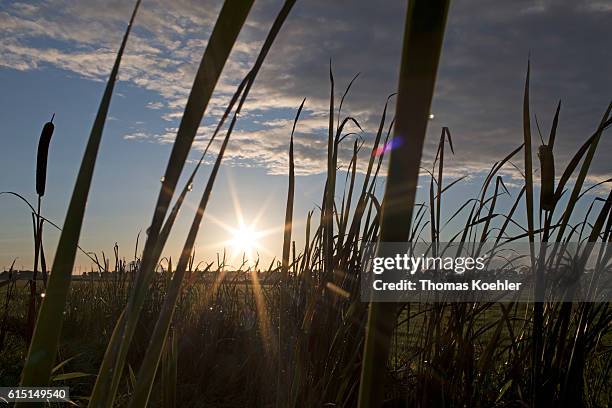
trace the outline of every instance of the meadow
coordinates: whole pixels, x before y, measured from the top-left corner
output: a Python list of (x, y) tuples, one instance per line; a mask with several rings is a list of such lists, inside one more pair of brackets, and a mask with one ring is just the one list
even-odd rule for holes
[[(599, 142), (611, 124), (611, 103), (570, 162), (555, 164), (554, 147), (560, 113), (560, 103), (546, 136), (532, 137), (528, 66), (524, 91), (523, 140), (517, 140), (516, 148), (493, 163), (478, 193), (459, 204), (445, 202), (445, 194), (464, 178), (449, 180), (444, 173), (454, 149), (450, 129), (442, 127), (435, 162), (423, 170), (421, 160), (449, 4), (443, 0), (410, 2), (406, 18), (400, 75), (393, 114), (383, 105), (373, 144), (354, 142), (352, 161), (340, 168), (338, 156), (349, 123), (360, 126), (357, 119), (341, 111), (352, 82), (338, 95), (331, 65), (326, 185), (319, 207), (308, 214), (304, 231), (296, 231), (293, 221), (295, 175), (293, 137), (304, 103), (298, 107), (290, 138), (287, 196), (278, 198), (287, 204), (282, 255), (270, 265), (249, 262), (231, 272), (222, 257), (215, 262), (195, 264), (194, 243), (235, 123), (262, 64), (295, 1), (286, 1), (271, 26), (256, 61), (234, 94), (209, 144), (223, 136), (196, 212), (182, 206), (209, 148), (181, 187), (178, 182), (197, 131), (228, 55), (249, 12), (252, 0), (225, 0), (195, 78), (164, 175), (154, 213), (141, 248), (115, 250), (114, 258), (89, 254), (101, 272), (113, 272), (102, 279), (71, 281), (82, 222), (103, 129), (131, 23), (120, 47), (89, 138), (51, 268), (47, 271), (44, 256), (42, 226), (53, 227), (34, 206), (35, 273), (44, 274), (44, 282), (10, 280), (0, 288), (0, 385), (69, 385), (73, 402), (80, 406), (243, 407), (406, 407), (608, 407), (612, 397), (612, 312), (609, 303), (566, 302), (496, 303), (445, 302), (404, 304), (363, 302), (358, 294), (363, 247), (369, 242), (552, 242), (554, 250), (531, 254), (537, 292), (548, 290), (537, 271), (560, 260), (566, 243), (609, 242), (612, 238), (612, 194), (606, 181), (589, 186), (588, 176)], [(179, 260), (163, 258), (164, 246), (180, 210), (194, 217)], [(523, 186), (514, 196), (505, 186), (502, 171), (510, 167), (521, 173)], [(416, 202), (419, 175), (429, 188), (424, 202)], [(366, 152), (367, 168), (362, 183), (357, 182), (358, 161)], [(609, 274), (611, 251), (601, 252), (601, 270)], [(575, 211), (580, 200), (591, 202), (586, 215)], [(304, 234), (304, 248), (296, 248), (295, 235)], [(462, 226), (452, 233), (444, 229), (451, 221)], [(44, 151), (38, 162), (41, 175), (46, 162)], [(36, 190), (44, 196), (44, 174)], [(384, 179), (384, 194), (376, 193)], [(444, 208), (456, 208), (447, 217)], [(541, 141), (536, 153), (531, 146)]]

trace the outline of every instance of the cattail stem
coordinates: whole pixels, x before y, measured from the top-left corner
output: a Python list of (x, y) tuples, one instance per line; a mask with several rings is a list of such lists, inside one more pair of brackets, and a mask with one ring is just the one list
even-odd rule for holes
[(28, 342), (32, 339), (36, 318), (36, 302), (37, 292), (36, 283), (40, 253), (41, 249), (42, 235), (41, 202), (45, 193), (46, 185), (46, 177), (49, 145), (54, 131), (54, 126), (53, 121), (56, 113), (53, 113), (50, 121), (44, 124), (39, 141), (37, 155), (36, 180), (37, 204), (36, 212), (34, 215), (34, 263), (32, 279), (30, 281), (30, 295), (27, 319), (27, 334)]

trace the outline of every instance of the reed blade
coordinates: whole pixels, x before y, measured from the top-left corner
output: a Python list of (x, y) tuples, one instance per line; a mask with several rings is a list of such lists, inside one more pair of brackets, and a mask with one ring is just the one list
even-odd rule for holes
[[(143, 363), (139, 371), (134, 394), (130, 403), (130, 407), (143, 407), (147, 405), (165, 342), (166, 342), (175, 308), (180, 294), (186, 270), (194, 250), (195, 242), (223, 157), (238, 117), (252, 85), (273, 43), (295, 3), (295, 0), (287, 0), (279, 12), (266, 38), (254, 65), (239, 87), (222, 119), (224, 121), (240, 94), (240, 99), (214, 165), (195, 215), (180, 258), (161, 312), (150, 340)], [(163, 233), (163, 231), (170, 228), (167, 221), (162, 231), (162, 239), (167, 239), (167, 233)], [(158, 243), (155, 255), (159, 257), (163, 244)], [(209, 147), (221, 126), (221, 121), (210, 140)], [(175, 207), (173, 214), (177, 211)]]
[[(387, 182), (384, 195), (380, 226), (380, 242), (406, 242), (409, 238), (418, 182), (420, 164), (445, 28), (450, 1), (446, 0), (415, 0), (408, 3), (405, 26), (396, 111), (396, 118), (393, 141), (395, 147), (391, 150)], [(385, 369), (391, 337), (396, 318), (396, 305), (392, 303), (370, 303), (367, 326), (358, 403), (360, 408), (381, 406), (384, 390)]]
[(20, 386), (46, 386), (49, 382), (51, 373), (57, 354), (63, 319), (63, 313), (70, 286), (77, 248), (96, 161), (105, 123), (124, 50), (141, 0), (137, 0), (120, 46), (95, 118), (71, 198), (58, 244), (45, 296), (40, 308), (32, 339), (22, 373)]
[(121, 329), (120, 343), (116, 345), (108, 344), (116, 349), (108, 353), (109, 359), (103, 361), (89, 404), (90, 407), (109, 407), (113, 405), (114, 398), (122, 375), (126, 357), (155, 267), (158, 261), (155, 257), (160, 231), (176, 186), (199, 126), (222, 70), (253, 3), (253, 0), (226, 0), (217, 19), (196, 75), (177, 134), (162, 182), (145, 246), (141, 266), (127, 304), (125, 320)]

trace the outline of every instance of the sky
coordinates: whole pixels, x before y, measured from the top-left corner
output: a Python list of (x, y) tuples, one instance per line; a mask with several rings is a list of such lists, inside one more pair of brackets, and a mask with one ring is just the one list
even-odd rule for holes
[[(320, 204), (325, 180), (330, 60), (338, 97), (356, 74), (360, 73), (343, 105), (343, 113), (356, 118), (363, 130), (353, 126), (346, 130), (354, 133), (341, 145), (340, 164), (346, 168), (356, 138), (370, 145), (386, 99), (396, 88), (406, 1), (356, 1), (298, 0), (269, 54), (246, 103), (232, 138), (197, 240), (196, 258), (212, 261), (224, 247), (232, 248), (233, 231), (242, 224), (251, 225), (260, 237), (257, 251), (265, 263), (280, 254), (287, 187), (287, 151), (293, 118), (303, 98), (307, 100), (295, 134), (296, 185), (295, 238), (299, 247), (302, 241), (306, 213)], [(447, 193), (446, 216), (476, 192), (491, 165), (522, 143), (522, 96), (528, 57), (531, 62), (531, 103), (534, 138), (538, 138), (534, 117), (546, 138), (558, 100), (563, 101), (554, 156), (560, 169), (596, 128), (612, 94), (612, 50), (610, 46), (612, 7), (607, 1), (513, 1), (455, 0), (451, 6), (432, 107), (423, 166), (430, 167), (442, 126), (450, 127), (456, 154), (447, 161), (448, 182), (463, 175), (468, 177)], [(0, 11), (0, 191), (16, 191), (34, 204), (36, 149), (42, 126), (55, 113), (55, 131), (51, 144), (43, 214), (61, 226), (96, 109), (132, 8), (132, 1), (53, 0), (32, 2), (1, 1)], [(144, 0), (126, 49), (104, 133), (80, 240), (81, 247), (111, 257), (116, 242), (123, 257), (133, 258), (137, 234), (146, 230), (182, 112), (221, 2), (186, 0)], [(282, 1), (257, 0), (230, 56), (200, 128), (185, 171), (191, 170), (237, 85), (251, 67)], [(16, 269), (31, 269), (33, 249), (30, 211), (12, 196), (0, 195), (0, 269), (6, 269), (16, 257)], [(210, 154), (164, 253), (171, 256), (178, 255), (214, 158)], [(587, 185), (612, 177), (609, 137), (603, 137)], [(508, 165), (502, 173), (513, 195), (522, 186), (518, 170)], [(59, 233), (47, 225), (44, 247), (50, 264)], [(79, 254), (74, 272), (90, 270), (91, 261)], [(357, 165), (363, 171), (368, 161), (365, 147)], [(377, 192), (382, 192), (385, 182), (381, 179)]]

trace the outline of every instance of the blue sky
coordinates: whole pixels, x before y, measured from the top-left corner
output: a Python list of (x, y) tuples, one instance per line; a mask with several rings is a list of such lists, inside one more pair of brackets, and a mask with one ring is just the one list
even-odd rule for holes
[[(305, 111), (296, 132), (296, 238), (299, 247), (306, 213), (319, 204), (324, 183), (329, 59), (333, 61), (338, 95), (357, 72), (361, 73), (347, 100), (344, 111), (358, 119), (365, 131), (358, 136), (370, 142), (387, 95), (395, 89), (405, 2), (329, 1), (298, 1), (255, 84), (230, 146), (198, 239), (198, 258), (213, 259), (243, 217), (247, 224), (257, 220), (256, 229), (269, 232), (261, 241), (264, 260), (280, 253), (286, 192), (287, 150), (291, 123), (302, 98), (307, 97)], [(612, 54), (605, 41), (612, 35), (609, 23), (612, 7), (601, 1), (528, 1), (496, 3), (456, 0), (451, 9), (435, 95), (424, 164), (429, 166), (442, 125), (450, 127), (457, 153), (448, 166), (449, 180), (467, 174), (469, 179), (449, 192), (447, 212), (476, 192), (485, 170), (522, 142), (521, 103), (527, 56), (532, 58), (532, 109), (546, 135), (558, 100), (563, 99), (556, 155), (559, 169), (594, 130), (611, 97)], [(61, 225), (86, 141), (112, 61), (131, 8), (131, 2), (49, 0), (35, 3), (3, 1), (0, 6), (0, 191), (15, 191), (35, 202), (34, 183), (36, 148), (42, 125), (55, 113), (55, 133), (51, 144), (44, 214)], [(125, 257), (132, 256), (137, 232), (146, 229), (185, 100), (221, 2), (144, 0), (125, 56), (105, 131), (81, 237), (81, 247), (110, 255), (116, 241)], [(191, 157), (194, 161), (238, 82), (250, 67), (281, 1), (257, 0), (228, 63), (203, 122)], [(0, 195), (0, 268), (6, 268), (15, 257), (17, 268), (31, 268), (32, 259), (31, 217), (22, 202)], [(210, 167), (201, 173), (166, 251), (169, 256), (178, 253)], [(610, 177), (609, 140), (602, 142), (589, 183)], [(509, 187), (521, 185), (516, 170), (509, 166), (503, 173)], [(58, 234), (47, 227), (46, 248), (50, 259)], [(351, 137), (341, 151), (344, 166), (352, 148)], [(80, 255), (76, 269), (89, 270), (91, 264)]]

